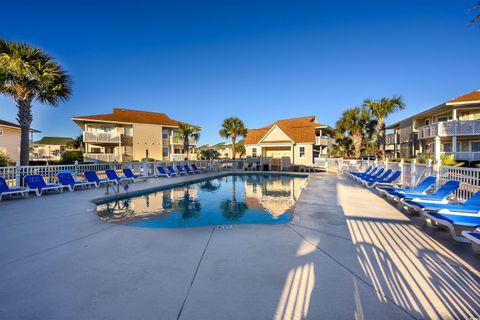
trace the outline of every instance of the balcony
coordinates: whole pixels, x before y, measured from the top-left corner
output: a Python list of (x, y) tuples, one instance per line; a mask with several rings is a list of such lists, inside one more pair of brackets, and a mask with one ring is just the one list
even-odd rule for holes
[(330, 146), (334, 143), (334, 139), (329, 137), (325, 137), (317, 136), (315, 138), (315, 145), (324, 146)]
[(91, 161), (98, 162), (112, 162), (116, 161), (118, 162), (122, 162), (122, 155), (116, 154), (112, 154), (92, 153), (84, 153), (84, 161), (87, 162), (93, 162)]
[[(171, 136), (170, 139), (170, 144), (175, 145), (183, 145), (183, 141), (180, 137), (176, 136)], [(189, 138), (189, 145), (192, 146), (196, 146), (197, 141), (195, 139), (191, 138)]]
[(85, 131), (83, 134), (83, 138), (84, 142), (91, 143), (121, 143), (122, 141), (122, 135), (116, 132), (95, 132)]
[(433, 138), (437, 135), (441, 137), (458, 136), (469, 136), (480, 135), (480, 120), (456, 120), (454, 121), (441, 122), (434, 124), (430, 125), (421, 127), (418, 128), (418, 138), (421, 139)]
[(399, 143), (400, 139), (398, 134), (387, 134), (386, 137), (386, 145), (394, 145)]

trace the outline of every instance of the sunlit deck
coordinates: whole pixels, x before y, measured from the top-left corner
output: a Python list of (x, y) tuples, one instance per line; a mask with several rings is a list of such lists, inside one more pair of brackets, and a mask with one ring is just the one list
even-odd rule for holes
[[(287, 225), (241, 225), (230, 228), (146, 229), (105, 223), (96, 217), (91, 199), (101, 197), (106, 190), (89, 190), (0, 202), (0, 319), (53, 318), (106, 319), (351, 319), (467, 318), (480, 316), (480, 258), (472, 253), (469, 246), (454, 242), (446, 232), (429, 228), (418, 218), (410, 218), (373, 193), (336, 174), (319, 173), (310, 175), (308, 188), (302, 192), (295, 209), (294, 221)], [(131, 190), (166, 184), (171, 179), (150, 179), (146, 182), (133, 185)], [(177, 178), (187, 180), (193, 177)]]

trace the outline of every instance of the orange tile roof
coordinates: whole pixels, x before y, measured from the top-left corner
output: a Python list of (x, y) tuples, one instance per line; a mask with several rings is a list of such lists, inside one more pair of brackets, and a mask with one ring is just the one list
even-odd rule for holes
[(480, 90), (476, 90), (476, 91), (471, 92), (456, 98), (451, 100), (447, 102), (447, 104), (452, 103), (458, 103), (467, 102), (480, 101)]
[(291, 119), (279, 120), (266, 127), (258, 129), (249, 129), (245, 140), (245, 144), (258, 144), (262, 138), (266, 135), (271, 128), (276, 125), (281, 129), (296, 143), (302, 143), (315, 142), (315, 129), (323, 125), (317, 122), (315, 116), (310, 116), (306, 117), (296, 118)]
[(89, 116), (83, 116), (73, 117), (74, 120), (93, 120), (111, 122), (137, 123), (144, 124), (150, 124), (170, 126), (179, 126), (182, 122), (171, 119), (166, 114), (162, 113), (148, 112), (144, 111), (124, 109), (118, 108), (113, 108), (113, 112), (110, 114), (93, 115)]

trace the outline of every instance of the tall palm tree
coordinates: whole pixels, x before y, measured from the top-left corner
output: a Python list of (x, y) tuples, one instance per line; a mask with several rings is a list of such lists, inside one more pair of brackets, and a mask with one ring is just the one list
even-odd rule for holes
[[(480, 24), (480, 14), (477, 14), (471, 21), (470, 23), (473, 24)], [(480, 10), (480, 2), (475, 3), (477, 4), (470, 10), (472, 11), (476, 10)]]
[(0, 94), (10, 96), (15, 102), (18, 108), (17, 119), (21, 128), (21, 136), (20, 161), (21, 165), (28, 165), (29, 161), (29, 135), (31, 123), (33, 119), (32, 108), (32, 103), (36, 101), (56, 107), (62, 102), (67, 100), (71, 93), (71, 80), (69, 76), (59, 63), (51, 56), (47, 53), (26, 43), (9, 41), (0, 39)]
[(386, 134), (385, 129), (385, 119), (390, 115), (394, 113), (399, 110), (403, 110), (405, 108), (405, 104), (401, 96), (394, 96), (391, 98), (386, 98), (384, 97), (379, 100), (366, 99), (363, 104), (363, 105), (371, 114), (377, 121), (376, 132), (377, 138), (378, 154), (379, 158), (383, 161), (385, 158), (385, 138)]
[(188, 154), (190, 147), (189, 139), (193, 139), (198, 141), (200, 134), (201, 129), (198, 127), (192, 126), (188, 124), (183, 123), (182, 122), (176, 130), (178, 137), (182, 140), (184, 149), (184, 153), (186, 153), (185, 158), (187, 161), (188, 159)]
[(354, 156), (357, 158), (361, 156), (362, 147), (364, 139), (367, 135), (367, 129), (371, 124), (372, 120), (368, 112), (365, 108), (355, 107), (344, 111), (341, 118), (337, 121), (336, 125), (337, 133), (344, 137), (347, 136), (351, 138), (353, 145), (354, 152)]
[(232, 158), (235, 159), (236, 151), (236, 139), (241, 136), (244, 137), (246, 136), (248, 130), (246, 128), (243, 121), (236, 117), (230, 117), (223, 121), (221, 130), (219, 131), (219, 135), (224, 138), (231, 138), (232, 144)]

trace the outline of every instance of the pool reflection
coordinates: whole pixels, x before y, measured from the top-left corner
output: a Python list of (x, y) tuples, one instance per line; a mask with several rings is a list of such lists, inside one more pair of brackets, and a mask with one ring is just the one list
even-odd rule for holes
[(256, 223), (269, 224), (275, 224), (286, 223), (291, 220), (294, 206), (306, 181), (305, 177), (297, 177), (277, 175), (231, 175), (209, 180), (142, 195), (101, 204), (97, 205), (97, 214), (102, 220), (135, 226), (159, 228), (164, 227), (168, 228), (213, 225), (238, 224), (252, 224)]

